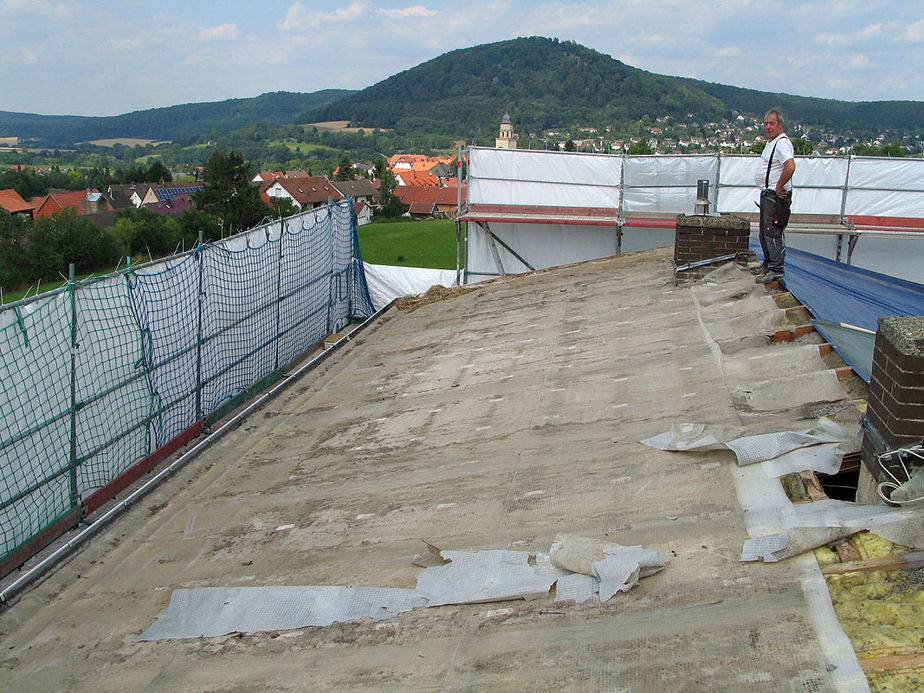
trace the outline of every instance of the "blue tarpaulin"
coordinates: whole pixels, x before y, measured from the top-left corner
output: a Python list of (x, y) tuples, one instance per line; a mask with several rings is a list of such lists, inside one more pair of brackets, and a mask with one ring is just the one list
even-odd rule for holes
[[(793, 248), (787, 248), (784, 285), (809, 311), (816, 320), (816, 327), (857, 373), (869, 381), (868, 365), (872, 360), (872, 340), (867, 338), (859, 341), (868, 345), (869, 354), (857, 354), (857, 339), (846, 339), (842, 347), (838, 345), (839, 335), (851, 333), (829, 328), (833, 325), (877, 331), (879, 317), (885, 315), (924, 315), (924, 285), (849, 265)], [(759, 243), (752, 237), (750, 243), (752, 250), (762, 259)]]
[(816, 329), (854, 371), (868, 383), (870, 381), (875, 338), (875, 333), (864, 329), (824, 320), (813, 320), (813, 325)]

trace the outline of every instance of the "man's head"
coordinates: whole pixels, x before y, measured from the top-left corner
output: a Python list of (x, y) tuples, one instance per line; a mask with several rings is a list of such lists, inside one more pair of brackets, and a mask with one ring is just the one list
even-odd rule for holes
[(781, 113), (778, 109), (774, 108), (767, 111), (763, 118), (763, 125), (769, 141), (779, 136), (783, 131), (783, 117)]

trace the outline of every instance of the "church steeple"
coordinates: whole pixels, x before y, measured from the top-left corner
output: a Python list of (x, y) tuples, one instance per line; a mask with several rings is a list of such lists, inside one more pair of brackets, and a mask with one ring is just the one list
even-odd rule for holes
[(496, 139), (495, 148), (517, 148), (519, 135), (514, 132), (513, 125), (509, 113), (505, 113), (502, 119), (500, 126), (499, 134)]

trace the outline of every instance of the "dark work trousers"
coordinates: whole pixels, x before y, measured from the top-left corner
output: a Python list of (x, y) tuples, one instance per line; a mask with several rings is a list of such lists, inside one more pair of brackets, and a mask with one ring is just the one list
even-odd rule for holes
[(773, 190), (761, 192), (760, 201), (760, 219), (759, 238), (764, 258), (763, 264), (768, 271), (784, 273), (785, 247), (784, 232), (789, 220), (792, 197), (792, 192), (785, 198), (779, 198)]

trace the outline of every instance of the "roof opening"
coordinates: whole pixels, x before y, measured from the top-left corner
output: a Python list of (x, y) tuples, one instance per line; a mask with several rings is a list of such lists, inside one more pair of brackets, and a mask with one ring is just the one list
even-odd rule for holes
[(857, 492), (859, 477), (859, 465), (855, 468), (840, 472), (834, 475), (830, 475), (818, 474), (818, 480), (826, 494), (830, 498), (837, 500), (842, 500), (852, 502), (856, 501)]

